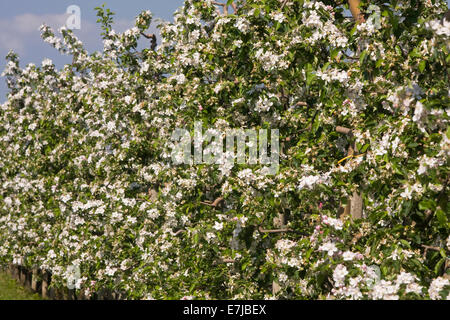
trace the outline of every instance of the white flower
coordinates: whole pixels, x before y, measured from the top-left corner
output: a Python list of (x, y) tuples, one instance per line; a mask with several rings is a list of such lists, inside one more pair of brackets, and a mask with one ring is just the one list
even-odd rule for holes
[(100, 206), (102, 207), (98, 207), (95, 211), (95, 214), (100, 215), (104, 213), (105, 212), (105, 208), (104, 206)]
[(450, 36), (450, 22), (446, 20), (443, 21), (443, 25), (439, 20), (433, 20), (426, 23), (425, 22), (425, 27), (432, 30), (438, 35), (444, 35), (448, 37)]
[(422, 286), (421, 286), (418, 284), (413, 282), (413, 283), (408, 284), (405, 290), (406, 293), (415, 293), (421, 295), (422, 293)]
[(440, 293), (445, 287), (450, 285), (450, 280), (441, 277), (437, 277), (439, 278), (434, 279), (430, 285), (429, 290), (428, 288), (428, 293), (431, 299), (434, 300), (442, 299)]
[(214, 226), (212, 227), (215, 229), (219, 231), (223, 229), (223, 223), (215, 222)]
[(53, 64), (52, 60), (47, 58), (48, 59), (44, 59), (42, 62), (42, 67), (50, 66), (54, 65)]
[(414, 112), (413, 120), (414, 122), (418, 122), (426, 115), (426, 111), (422, 103), (418, 101), (416, 104)]
[(237, 175), (239, 179), (243, 180), (248, 184), (252, 181), (256, 179), (256, 177), (253, 173), (252, 169), (244, 169), (244, 170), (239, 171)]
[(323, 216), (322, 219), (323, 223), (327, 225), (329, 225), (333, 227), (337, 230), (341, 230), (343, 227), (343, 222), (339, 219), (332, 218), (327, 216)]
[(63, 201), (65, 203), (71, 199), (71, 196), (68, 194), (65, 195), (60, 198), (62, 202)]
[(380, 281), (375, 284), (372, 290), (371, 294), (373, 299), (392, 300), (397, 300), (399, 299), (398, 295), (394, 294), (398, 291), (398, 287), (395, 285), (393, 285), (391, 281), (380, 280)]
[(9, 207), (13, 206), (12, 205), (12, 199), (10, 197), (6, 197), (4, 200), (5, 204)]
[(113, 223), (116, 222), (121, 222), (119, 221), (123, 220), (123, 216), (122, 214), (117, 212), (113, 212), (111, 216), (112, 217), (112, 221)]
[(414, 282), (415, 281), (415, 277), (412, 274), (404, 272), (401, 272), (401, 274), (397, 276), (397, 283), (400, 284), (409, 284)]
[(208, 243), (213, 239), (217, 237), (216, 236), (215, 234), (211, 232), (207, 232), (206, 235), (206, 239)]
[(184, 84), (186, 82), (186, 78), (184, 74), (182, 73), (177, 75), (176, 75), (172, 78), (175, 79), (178, 84)]
[(127, 222), (131, 224), (135, 224), (137, 222), (137, 218), (133, 217), (127, 217)]
[(285, 19), (284, 15), (281, 13), (272, 13), (271, 16), (273, 19), (274, 20), (280, 23), (283, 23)]
[(320, 251), (327, 251), (327, 253), (330, 257), (331, 256), (336, 252), (338, 251), (338, 250), (334, 243), (330, 242), (328, 242), (322, 245), (317, 249)]
[(404, 191), (399, 195), (402, 197), (407, 199), (411, 199), (412, 197), (412, 188), (409, 186), (404, 189)]
[(131, 104), (133, 100), (131, 96), (126, 96), (124, 99), (125, 103), (127, 104)]
[(147, 72), (149, 70), (149, 66), (150, 66), (148, 62), (143, 62), (145, 63), (142, 63), (141, 67), (140, 72), (143, 73)]
[(239, 18), (236, 20), (235, 27), (237, 28), (243, 33), (247, 33), (249, 30), (249, 25), (248, 21), (244, 18)]
[(218, 83), (214, 88), (215, 89), (213, 89), (216, 94), (217, 94), (223, 89), (223, 85), (222, 83)]
[(354, 259), (357, 255), (357, 254), (350, 251), (347, 251), (343, 253), (344, 262), (345, 261), (350, 261)]
[(106, 275), (110, 276), (114, 276), (115, 272), (116, 274), (117, 268), (112, 268), (109, 266), (107, 266), (105, 270)]
[(284, 273), (280, 273), (278, 277), (279, 281), (283, 283), (287, 281), (288, 280), (288, 276)]
[(239, 48), (242, 46), (243, 42), (242, 40), (235, 40), (233, 43), (233, 45)]
[(268, 99), (269, 98), (263, 97), (265, 98), (259, 97), (258, 102), (257, 102), (255, 107), (255, 111), (260, 112), (268, 112), (273, 104), (273, 102)]
[(286, 252), (290, 250), (291, 248), (295, 246), (296, 243), (294, 241), (286, 239), (279, 239), (275, 245), (275, 246), (278, 250), (282, 252)]
[(235, 106), (244, 102), (245, 101), (244, 98), (240, 98), (236, 99), (232, 101), (232, 105)]
[(106, 50), (110, 50), (111, 49), (113, 44), (114, 44), (114, 41), (110, 39), (107, 39), (103, 41), (104, 45), (104, 49)]
[(309, 175), (311, 176), (306, 176), (301, 178), (298, 187), (300, 189), (306, 188), (310, 189), (320, 180), (320, 176), (319, 176)]
[(159, 212), (156, 208), (152, 208), (147, 211), (147, 214), (150, 219), (155, 219), (159, 217), (160, 216)]
[(51, 260), (56, 258), (57, 257), (53, 249), (52, 249), (48, 251), (47, 256), (50, 260), (51, 258)]
[(116, 126), (114, 121), (109, 121), (107, 124), (107, 129), (108, 131), (112, 131), (114, 130)]
[(322, 27), (323, 23), (322, 23), (318, 14), (317, 15), (317, 11), (313, 10), (314, 11), (310, 11), (310, 15), (308, 17), (306, 11), (303, 14), (302, 22), (305, 26), (310, 27), (318, 27), (318, 28)]
[(340, 264), (338, 265), (337, 265), (333, 273), (333, 278), (336, 287), (340, 287), (344, 285), (344, 281), (346, 276), (348, 273), (347, 269), (344, 265)]

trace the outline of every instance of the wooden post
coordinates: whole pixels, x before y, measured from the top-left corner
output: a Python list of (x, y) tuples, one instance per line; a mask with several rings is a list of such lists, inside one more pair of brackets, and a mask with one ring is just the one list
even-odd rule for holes
[(363, 206), (362, 197), (360, 193), (356, 191), (354, 191), (350, 201), (350, 208), (351, 216), (353, 220), (363, 218)]
[(24, 284), (26, 288), (31, 289), (32, 287), (32, 273), (29, 268), (24, 268), (25, 278), (25, 284)]
[(41, 274), (42, 275), (41, 294), (43, 298), (48, 298), (50, 297), (49, 286), (50, 282), (50, 278), (49, 273), (43, 270)]
[(23, 266), (19, 266), (19, 283), (23, 286), (27, 285), (26, 284), (26, 280), (27, 276), (25, 268)]
[[(352, 196), (348, 198), (348, 202), (345, 208), (340, 207), (337, 214), (341, 217), (350, 215), (352, 220), (359, 219), (363, 218), (363, 209), (362, 198), (360, 192), (354, 191)], [(337, 132), (345, 134), (351, 138), (353, 135), (351, 129), (346, 128), (338, 126), (336, 129)], [(348, 149), (347, 156), (352, 156), (356, 155), (356, 147), (353, 142)]]
[(68, 289), (67, 292), (68, 293), (67, 296), (67, 300), (76, 300), (76, 293), (75, 289)]
[[(273, 223), (276, 228), (281, 228), (285, 227), (287, 222), (287, 218), (286, 214), (282, 213), (279, 213), (277, 217), (274, 218)], [(279, 283), (274, 280), (273, 279), (272, 288), (272, 295), (274, 295), (275, 296), (281, 289), (281, 285), (280, 287)]]
[(11, 264), (9, 270), (10, 268), (10, 274), (13, 279), (18, 279), (18, 266), (13, 264)]
[(349, 7), (353, 17), (356, 21), (356, 22), (361, 23), (365, 21), (364, 16), (361, 12), (361, 11), (359, 7), (360, 3), (360, 0), (348, 0), (349, 4)]
[(78, 289), (76, 296), (76, 300), (88, 300), (88, 299), (85, 294), (85, 290), (84, 289), (80, 289), (79, 291)]
[(37, 268), (33, 268), (32, 271), (31, 288), (32, 290), (36, 292), (40, 291), (41, 287), (41, 282), (39, 278), (39, 273)]

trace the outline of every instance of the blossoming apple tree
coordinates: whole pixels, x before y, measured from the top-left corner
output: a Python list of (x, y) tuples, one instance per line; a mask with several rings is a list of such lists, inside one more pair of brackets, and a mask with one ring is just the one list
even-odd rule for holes
[[(65, 287), (75, 265), (82, 271), (74, 286), (89, 296), (101, 288), (124, 292), (128, 298), (337, 299), (449, 299), (449, 260), (450, 246), (448, 197), (450, 140), (449, 117), (449, 24), (440, 18), (447, 9), (445, 1), (431, 0), (361, 2), (365, 20), (359, 23), (348, 17), (344, 2), (296, 0), (250, 0), (233, 2), (233, 9), (224, 14), (213, 1), (187, 0), (174, 16), (174, 23), (160, 23), (161, 43), (154, 49), (137, 50), (138, 40), (150, 25), (152, 16), (149, 11), (140, 13), (133, 28), (121, 34), (113, 30), (112, 12), (97, 8), (104, 46), (103, 52), (89, 53), (71, 31), (63, 28), (59, 37), (45, 24), (41, 28), (43, 39), (62, 53), (73, 56), (73, 63), (57, 70), (50, 60), (20, 68), (18, 56), (11, 51), (5, 72), (10, 90), (7, 101), (0, 107), (0, 261), (51, 271), (53, 287)], [(171, 160), (172, 132), (179, 127), (193, 132), (195, 121), (224, 134), (234, 128), (280, 129), (280, 167), (276, 175), (264, 175), (262, 164), (173, 164)], [(337, 213), (355, 190), (361, 193), (364, 207), (362, 220)], [(352, 136), (346, 137), (335, 131), (337, 126), (351, 128)], [(358, 156), (344, 158), (349, 144), (355, 145)], [(275, 223), (281, 214), (285, 221)]]

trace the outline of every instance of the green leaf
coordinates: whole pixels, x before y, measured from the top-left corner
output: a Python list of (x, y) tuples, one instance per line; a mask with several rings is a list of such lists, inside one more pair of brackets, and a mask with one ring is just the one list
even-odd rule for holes
[(379, 68), (382, 64), (384, 61), (384, 59), (378, 59), (376, 63), (376, 68)]
[(247, 261), (243, 263), (241, 267), (241, 270), (244, 271), (247, 267), (249, 265), (250, 261)]
[(400, 242), (407, 248), (411, 248), (410, 243), (408, 241), (401, 239)]
[(367, 152), (365, 151), (369, 148), (370, 144), (366, 144), (361, 148), (360, 152), (362, 153)]
[(435, 266), (434, 271), (436, 275), (440, 274), (440, 271), (443, 265), (446, 260), (446, 258), (441, 258), (437, 263)]
[(440, 209), (440, 208), (436, 210), (436, 216), (441, 227), (446, 228), (448, 227), (448, 222), (447, 217), (445, 213), (442, 209)]
[(436, 206), (435, 201), (434, 201), (430, 199), (425, 199), (427, 200), (422, 200), (419, 204), (419, 209), (422, 210), (434, 210), (435, 206)]
[(423, 72), (426, 66), (426, 60), (421, 60), (421, 62), (419, 64), (419, 71), (422, 72)]
[(368, 53), (366, 50), (361, 53), (359, 61), (360, 61), (360, 64), (363, 64), (364, 60), (366, 57)]

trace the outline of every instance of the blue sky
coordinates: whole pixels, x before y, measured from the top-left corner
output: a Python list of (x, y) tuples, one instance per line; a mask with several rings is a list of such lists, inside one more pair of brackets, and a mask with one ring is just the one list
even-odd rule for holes
[[(19, 54), (21, 68), (31, 62), (38, 65), (46, 58), (51, 58), (58, 68), (71, 61), (70, 57), (59, 54), (56, 49), (52, 48), (40, 38), (39, 26), (44, 22), (53, 27), (55, 31), (64, 25), (69, 15), (65, 13), (69, 5), (78, 5), (81, 10), (81, 29), (73, 31), (84, 44), (89, 52), (102, 49), (102, 44), (100, 36), (101, 30), (96, 22), (97, 18), (94, 8), (104, 3), (116, 14), (114, 18), (115, 22), (114, 28), (117, 32), (121, 32), (133, 26), (135, 17), (143, 10), (150, 10), (155, 18), (160, 18), (166, 20), (172, 20), (172, 16), (175, 10), (183, 4), (183, 0), (78, 0), (0, 0), (0, 73), (4, 70), (5, 64), (4, 58), (11, 49)], [(5, 102), (7, 90), (4, 77), (0, 77), (0, 103)]]
[[(94, 8), (105, 3), (107, 8), (116, 13), (114, 17), (114, 28), (117, 32), (121, 32), (133, 26), (135, 17), (143, 10), (149, 10), (153, 13), (153, 17), (172, 21), (172, 16), (176, 9), (184, 4), (182, 0), (74, 0), (0, 0), (0, 73), (4, 70), (6, 62), (5, 57), (11, 49), (19, 54), (20, 66), (24, 67), (31, 62), (38, 65), (46, 58), (51, 58), (59, 69), (66, 63), (70, 63), (72, 59), (68, 56), (64, 56), (40, 38), (39, 26), (45, 22), (56, 31), (64, 25), (69, 16), (65, 10), (71, 5), (78, 5), (81, 10), (81, 29), (73, 31), (84, 44), (89, 52), (102, 49), (102, 43), (100, 35), (102, 31), (96, 22), (97, 18)], [(5, 81), (5, 77), (0, 77), (0, 104), (6, 100), (7, 87)]]

